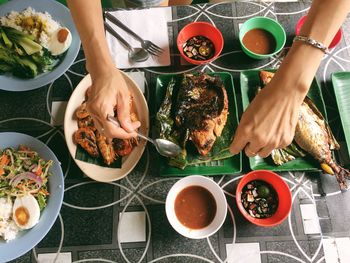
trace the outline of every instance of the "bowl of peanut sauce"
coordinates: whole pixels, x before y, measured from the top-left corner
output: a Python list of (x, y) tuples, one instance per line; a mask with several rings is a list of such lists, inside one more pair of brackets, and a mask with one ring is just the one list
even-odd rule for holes
[(206, 238), (212, 235), (218, 231), (225, 220), (227, 213), (227, 204), (224, 192), (220, 186), (213, 180), (208, 177), (193, 175), (181, 179), (175, 183), (168, 193), (166, 201), (166, 214), (169, 221), (173, 228), (180, 234), (188, 238), (197, 239)]
[(285, 44), (286, 40), (286, 34), (283, 28), (276, 20), (266, 17), (254, 17), (244, 22), (240, 29), (239, 34), (239, 38), (241, 46), (244, 52), (250, 57), (256, 59), (265, 59), (271, 57), (281, 51)]

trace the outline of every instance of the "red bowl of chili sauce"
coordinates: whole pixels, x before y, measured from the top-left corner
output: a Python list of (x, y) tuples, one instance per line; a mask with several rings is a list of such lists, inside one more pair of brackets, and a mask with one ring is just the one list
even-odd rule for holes
[[(247, 173), (240, 181), (236, 190), (236, 199), (237, 205), (240, 211), (245, 218), (252, 223), (257, 225), (266, 227), (275, 226), (283, 222), (290, 213), (292, 205), (292, 198), (290, 190), (286, 182), (276, 173), (266, 170), (257, 170)], [(260, 201), (262, 198), (266, 200), (272, 199), (268, 201), (269, 205), (277, 205), (274, 207), (266, 207), (268, 211), (260, 213), (268, 216), (263, 218), (259, 218), (256, 205), (261, 208)], [(244, 203), (249, 200), (247, 208)], [(246, 199), (247, 191), (250, 196)], [(265, 209), (264, 204), (261, 209)]]
[[(216, 59), (220, 54), (223, 48), (224, 42), (223, 37), (220, 31), (213, 25), (209, 23), (205, 22), (192, 22), (181, 29), (178, 35), (177, 40), (177, 46), (181, 56), (188, 62), (192, 64), (199, 65), (208, 63)], [(200, 53), (198, 57), (196, 53)]]

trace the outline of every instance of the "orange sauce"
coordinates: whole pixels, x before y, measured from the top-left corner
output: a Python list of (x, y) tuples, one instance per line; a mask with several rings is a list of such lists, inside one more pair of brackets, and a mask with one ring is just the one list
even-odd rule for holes
[(252, 29), (245, 34), (242, 40), (243, 43), (246, 48), (255, 53), (263, 55), (270, 54), (274, 52), (276, 48), (276, 41), (273, 35), (269, 32), (265, 30), (261, 29)]
[(200, 186), (189, 186), (182, 190), (177, 196), (175, 202), (175, 213), (179, 221), (185, 226), (192, 229), (200, 229), (205, 227), (209, 225), (213, 220), (215, 216), (217, 208), (216, 206), (216, 202), (212, 194), (206, 189)]

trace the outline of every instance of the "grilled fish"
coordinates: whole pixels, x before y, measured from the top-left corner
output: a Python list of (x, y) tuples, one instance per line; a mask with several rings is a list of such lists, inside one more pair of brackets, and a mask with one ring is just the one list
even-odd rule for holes
[[(318, 161), (319, 161), (324, 172), (335, 175), (341, 189), (343, 190), (347, 189), (346, 179), (350, 179), (350, 172), (337, 164), (332, 157), (332, 150), (338, 150), (340, 147), (333, 135), (327, 123), (321, 113), (310, 99), (306, 97), (300, 108), (298, 120), (295, 131), (294, 140), (298, 146)], [(261, 71), (260, 77), (264, 85), (268, 83), (274, 75), (271, 72)]]
[(204, 73), (200, 73), (197, 75), (189, 74), (185, 74), (178, 93), (175, 109), (175, 124), (178, 130), (182, 135), (183, 141), (191, 140), (194, 144), (198, 151), (202, 156), (206, 156), (210, 151), (217, 137), (221, 135), (223, 129), (226, 123), (228, 114), (228, 100), (226, 90), (221, 80), (217, 77), (212, 77)]

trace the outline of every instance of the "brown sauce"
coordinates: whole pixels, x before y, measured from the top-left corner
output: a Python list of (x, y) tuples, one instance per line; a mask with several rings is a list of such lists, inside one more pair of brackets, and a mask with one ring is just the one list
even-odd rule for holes
[(209, 225), (213, 220), (215, 216), (217, 208), (216, 207), (216, 202), (212, 194), (206, 189), (200, 186), (189, 186), (182, 190), (177, 196), (175, 202), (175, 213), (179, 221), (185, 226), (192, 229), (200, 229), (205, 227)]
[(261, 55), (269, 54), (273, 53), (275, 51), (276, 47), (276, 41), (273, 35), (269, 32), (265, 30), (261, 29), (252, 29), (245, 34), (242, 41), (245, 47), (251, 51), (257, 54), (263, 54)]

